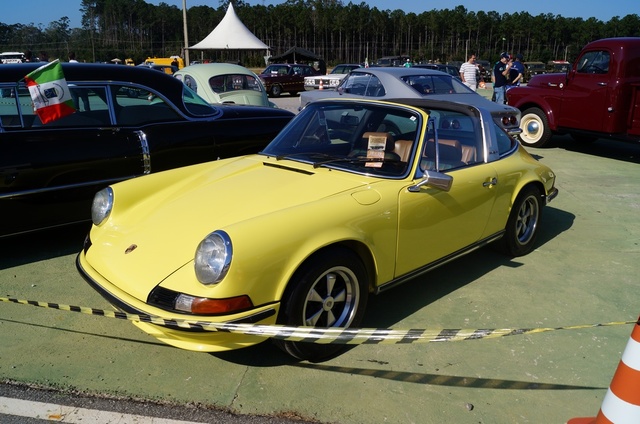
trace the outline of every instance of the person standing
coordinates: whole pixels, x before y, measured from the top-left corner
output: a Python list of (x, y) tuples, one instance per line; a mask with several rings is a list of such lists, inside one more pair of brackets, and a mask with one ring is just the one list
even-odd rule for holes
[(495, 99), (494, 101), (500, 104), (505, 104), (505, 91), (507, 83), (507, 77), (509, 74), (511, 68), (510, 55), (504, 51), (500, 56), (500, 60), (494, 65), (492, 78), (494, 83), (494, 93)]
[(460, 67), (460, 76), (463, 83), (474, 91), (478, 90), (477, 89), (478, 83), (478, 78), (479, 70), (477, 64), (475, 63), (476, 59), (476, 55), (472, 53), (469, 57), (467, 62), (463, 63)]
[(519, 53), (515, 57), (515, 61), (513, 62), (511, 72), (510, 70), (510, 75), (513, 75), (513, 78), (510, 78), (509, 85), (512, 86), (519, 86), (523, 81), (525, 69), (522, 61), (523, 59), (523, 55)]
[(409, 58), (407, 58), (405, 64), (402, 66), (407, 67), (412, 67), (412, 64)]

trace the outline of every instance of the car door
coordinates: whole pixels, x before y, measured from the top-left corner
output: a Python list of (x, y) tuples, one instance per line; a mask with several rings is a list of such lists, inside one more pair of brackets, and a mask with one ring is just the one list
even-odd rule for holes
[(399, 196), (399, 222), (396, 276), (400, 276), (426, 265), (442, 259), (479, 241), (488, 221), (494, 202), (494, 191), (482, 185), (495, 178), (495, 171), (488, 164), (462, 168), (446, 172), (454, 179), (450, 191), (427, 187), (422, 187), (419, 192), (402, 191)]
[[(400, 192), (398, 200), (399, 217), (398, 242), (395, 276), (400, 276), (448, 257), (480, 240), (485, 230), (495, 202), (495, 192), (492, 185), (497, 176), (494, 167), (479, 160), (472, 164), (451, 162), (450, 167), (446, 170), (443, 144), (446, 142), (442, 137), (438, 142), (442, 160), (439, 165), (443, 173), (452, 178), (452, 184), (449, 191), (424, 185), (417, 191), (406, 189)], [(426, 165), (424, 158), (422, 168), (435, 169), (434, 164)], [(430, 156), (424, 148), (423, 158)]]
[(4, 216), (0, 223), (0, 236), (76, 222), (90, 220), (90, 203), (96, 191), (112, 183), (144, 173), (144, 155), (139, 133), (118, 128), (111, 124), (111, 114), (106, 87), (69, 84), (71, 90), (76, 92), (77, 110), (74, 114), (43, 125), (33, 111), (29, 94), (25, 87), (20, 87), (11, 107), (3, 107), (0, 113), (3, 125), (0, 131), (0, 208)]
[(578, 128), (585, 130), (599, 132), (603, 131), (604, 117), (608, 115), (606, 109), (609, 105), (610, 85), (613, 71), (610, 67), (610, 54), (607, 50), (587, 51), (578, 59), (576, 71), (569, 74), (567, 82), (562, 91), (562, 104), (561, 111), (557, 116), (559, 127)]

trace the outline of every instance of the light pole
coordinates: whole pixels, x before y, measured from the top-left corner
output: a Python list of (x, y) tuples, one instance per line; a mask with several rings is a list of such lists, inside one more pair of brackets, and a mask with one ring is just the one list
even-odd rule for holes
[(183, 0), (182, 4), (183, 4), (183, 20), (184, 42), (184, 46), (185, 66), (188, 66), (190, 63), (189, 58), (188, 41), (187, 18), (187, 13), (186, 0)]

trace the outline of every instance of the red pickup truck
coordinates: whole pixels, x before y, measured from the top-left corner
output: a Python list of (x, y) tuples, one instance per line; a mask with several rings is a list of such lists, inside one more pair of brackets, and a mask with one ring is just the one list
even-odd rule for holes
[(508, 104), (521, 110), (522, 114), (520, 126), (523, 132), (518, 136), (523, 145), (533, 147), (541, 147), (548, 144), (552, 134), (569, 134), (577, 140), (586, 141), (593, 141), (599, 138), (605, 138), (636, 142), (640, 141), (640, 37), (634, 37), (601, 39), (590, 43), (584, 47), (567, 73), (555, 73), (534, 76), (526, 86), (514, 87), (507, 91)]

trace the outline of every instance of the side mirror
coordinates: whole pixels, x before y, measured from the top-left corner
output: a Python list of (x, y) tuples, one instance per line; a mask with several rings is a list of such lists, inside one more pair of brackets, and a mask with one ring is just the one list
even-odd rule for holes
[(409, 187), (408, 190), (410, 192), (419, 192), (422, 186), (426, 186), (438, 189), (446, 192), (450, 191), (453, 181), (453, 177), (449, 175), (439, 172), (426, 170), (424, 173), (423, 179), (415, 185)]

